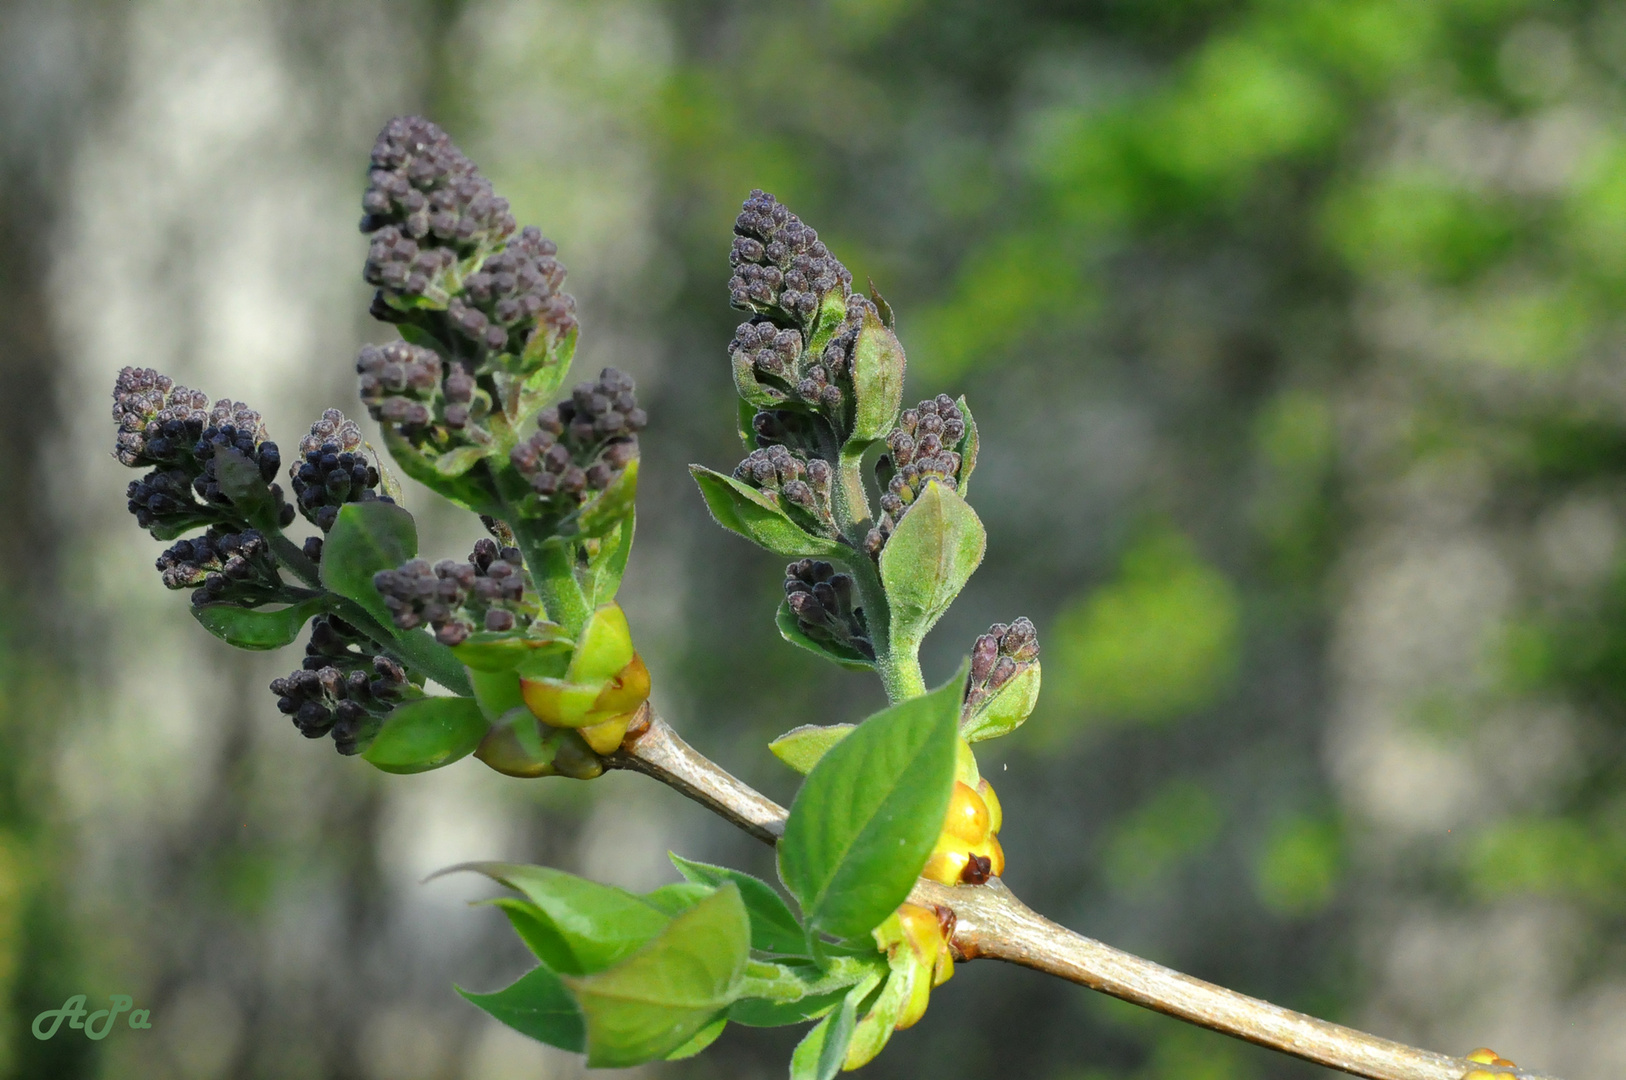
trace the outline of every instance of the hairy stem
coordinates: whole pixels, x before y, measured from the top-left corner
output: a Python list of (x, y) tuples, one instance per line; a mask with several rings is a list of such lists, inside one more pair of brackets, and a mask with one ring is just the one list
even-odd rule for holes
[[(1525, 1080), (1557, 1079), (1521, 1069), (1483, 1066), (1469, 1060), (1426, 1051), (1302, 1014), (1199, 980), (1070, 931), (1030, 910), (997, 878), (981, 886), (947, 886), (921, 879), (909, 898), (917, 903), (950, 907), (957, 916), (952, 944), (959, 959), (996, 959), (1041, 971), (1185, 1021), (1368, 1080), (1462, 1080), (1475, 1069)], [(786, 811), (694, 750), (646, 705), (609, 764), (653, 776), (764, 842), (774, 844), (783, 833)]]

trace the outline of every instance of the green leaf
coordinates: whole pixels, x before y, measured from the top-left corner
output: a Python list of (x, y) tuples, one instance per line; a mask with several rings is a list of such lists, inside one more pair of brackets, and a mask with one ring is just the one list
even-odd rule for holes
[(805, 935), (800, 923), (776, 890), (764, 881), (738, 870), (691, 861), (669, 852), (669, 858), (678, 870), (688, 881), (714, 887), (732, 881), (739, 889), (751, 920), (751, 948), (761, 952), (794, 955), (807, 955)]
[(965, 678), (963, 666), (958, 676), (932, 692), (894, 705), (870, 718), (825, 753), (808, 776), (792, 805), (778, 850), (780, 875), (802, 906), (809, 938), (822, 933), (845, 939), (860, 939), (891, 914), (910, 892), (943, 826), (952, 788), (958, 744), (957, 724)]
[(460, 447), (439, 455), (433, 459), (432, 466), (438, 476), (450, 479), (461, 477), (492, 452), (492, 447), (473, 445)]
[(951, 448), (960, 454), (961, 463), (957, 479), (957, 490), (962, 498), (966, 497), (969, 480), (977, 460), (979, 445), (978, 431), (966, 398), (962, 395), (956, 402), (964, 420), (966, 430), (959, 444)]
[(495, 724), (502, 720), (509, 711), (525, 707), (518, 675), (512, 671), (490, 672), (469, 668), (469, 678), (472, 686), (474, 698), (488, 722)]
[(306, 621), (325, 610), (326, 603), (323, 597), (314, 597), (277, 610), (253, 610), (230, 604), (211, 604), (191, 607), (192, 614), (202, 626), (215, 636), (238, 648), (261, 651), (280, 648), (289, 644), (298, 636)]
[(410, 513), (398, 506), (380, 501), (348, 503), (340, 508), (334, 524), (323, 543), (320, 571), (321, 583), (330, 590), (357, 603), (386, 627), (392, 626), (392, 619), (372, 581), (378, 571), (395, 569), (417, 555), (418, 543), (415, 521)]
[(1034, 661), (1021, 670), (971, 714), (963, 719), (960, 733), (969, 742), (977, 742), (1005, 735), (1019, 727), (1033, 711), (1040, 693), (1041, 669), (1039, 661)]
[(258, 466), (241, 452), (231, 447), (217, 444), (214, 457), (214, 474), (221, 491), (249, 524), (268, 535), (279, 531), (278, 503), (261, 474)]
[(401, 471), (451, 501), (474, 512), (498, 516), (504, 512), (501, 502), (491, 487), (485, 471), (470, 471), (456, 477), (450, 477), (438, 471), (434, 462), (402, 436), (393, 425), (384, 424), (382, 430), (385, 446)]
[(668, 925), (669, 917), (644, 899), (620, 888), (597, 883), (548, 867), (492, 862), (455, 865), (442, 873), (471, 869), (523, 894), (536, 908), (535, 916), (544, 927), (526, 942), (549, 967), (569, 976), (591, 975), (609, 968), (650, 942)]
[(836, 541), (810, 534), (793, 522), (779, 505), (762, 492), (730, 477), (698, 465), (691, 465), (691, 470), (712, 515), (717, 523), (768, 550), (786, 557), (846, 558), (852, 555), (852, 549)]
[(865, 310), (863, 322), (853, 347), (851, 362), (854, 398), (853, 427), (848, 446), (863, 446), (885, 436), (896, 424), (901, 404), (905, 367), (905, 353), (896, 336), (875, 311)]
[(928, 484), (898, 524), (882, 552), (878, 566), (891, 610), (890, 636), (893, 652), (910, 654), (953, 601), (983, 558), (986, 541), (983, 525), (962, 497), (935, 481)]
[(823, 725), (803, 725), (785, 733), (769, 744), (770, 751), (783, 762), (802, 775), (808, 774), (829, 749), (845, 738), (856, 728), (855, 724)]
[(640, 458), (634, 458), (613, 482), (582, 508), (576, 523), (578, 534), (591, 538), (604, 537), (618, 529), (633, 512), (637, 488)]
[(714, 888), (707, 884), (690, 881), (684, 881), (661, 886), (642, 895), (644, 901), (669, 916), (675, 916), (691, 908), (714, 893)]
[(550, 623), (536, 622), (522, 636), (512, 633), (476, 632), (451, 650), (456, 659), (474, 671), (492, 673), (511, 672), (538, 650), (552, 650), (568, 656), (573, 644), (560, 627)]
[(841, 1002), (847, 991), (843, 988), (790, 1001), (777, 1001), (761, 998), (742, 998), (729, 1007), (728, 1016), (730, 1020), (751, 1027), (774, 1027), (787, 1026), (817, 1019)]
[(718, 1038), (726, 1026), (729, 1018), (725, 1013), (706, 1025), (690, 1040), (665, 1056), (665, 1060), (680, 1060), (696, 1056)]
[(535, 333), (526, 344), (519, 359), (522, 368), (531, 370), (522, 383), (514, 422), (517, 426), (545, 405), (563, 383), (569, 372), (578, 338), (578, 328), (572, 328), (559, 338), (550, 341), (546, 333)]
[(844, 997), (840, 1008), (828, 1015), (810, 1030), (793, 1052), (790, 1072), (791, 1080), (832, 1080), (845, 1062), (848, 1046), (852, 1037), (857, 1011), (863, 1000), (879, 983), (882, 977), (878, 972), (852, 988)]
[(616, 966), (593, 976), (566, 979), (586, 1020), (589, 1067), (623, 1067), (661, 1058), (687, 1043), (737, 997), (749, 954), (749, 919), (737, 888), (730, 883), (719, 888), (712, 896), (676, 918), (648, 945)]
[(488, 994), (477, 994), (455, 987), (460, 995), (501, 1022), (534, 1039), (570, 1052), (582, 1053), (586, 1042), (585, 1024), (572, 996), (558, 975), (540, 965), (503, 990)]
[(874, 670), (875, 662), (853, 648), (836, 642), (827, 643), (815, 641), (802, 630), (794, 613), (787, 602), (782, 601), (775, 616), (776, 625), (785, 640), (850, 670)]
[(867, 955), (860, 957), (835, 956), (823, 968), (808, 959), (770, 962), (752, 961), (740, 997), (729, 1009), (729, 1018), (748, 1026), (775, 1027), (816, 1019), (838, 1003), (851, 987), (886, 967), (884, 961), (871, 942)]
[(395, 708), (385, 719), (382, 727), (362, 757), (382, 771), (401, 774), (424, 772), (447, 765), (473, 752), (490, 726), (479, 706), (473, 699), (461, 697), (431, 697), (410, 701)]
[(635, 514), (629, 511), (618, 527), (599, 539), (597, 551), (590, 556), (582, 585), (588, 607), (595, 607), (612, 602), (618, 590), (631, 551), (635, 529)]

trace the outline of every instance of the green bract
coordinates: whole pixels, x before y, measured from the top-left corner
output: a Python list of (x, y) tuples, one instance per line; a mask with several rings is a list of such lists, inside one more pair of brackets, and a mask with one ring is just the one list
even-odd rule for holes
[(232, 604), (211, 604), (192, 607), (192, 614), (202, 626), (217, 637), (238, 648), (260, 651), (280, 648), (293, 642), (309, 619), (325, 610), (327, 605), (323, 597), (314, 597), (277, 610), (249, 609)]
[(470, 699), (461, 697), (421, 698), (399, 706), (388, 715), (374, 740), (362, 756), (377, 768), (391, 773), (417, 773), (442, 767), (472, 753), (486, 733), (488, 724), (478, 705)]
[(691, 471), (716, 522), (773, 553), (788, 557), (844, 558), (850, 555), (850, 549), (838, 542), (810, 534), (794, 522), (772, 497), (733, 478), (698, 465), (691, 465)]
[(912, 652), (953, 601), (982, 560), (987, 540), (981, 522), (963, 498), (939, 482), (929, 483), (894, 531), (881, 554), (879, 562), (881, 578), (891, 610), (891, 649)]
[(1035, 661), (1022, 670), (984, 702), (961, 719), (961, 733), (968, 742), (977, 742), (1008, 734), (1025, 722), (1037, 702), (1041, 681), (1041, 665)]

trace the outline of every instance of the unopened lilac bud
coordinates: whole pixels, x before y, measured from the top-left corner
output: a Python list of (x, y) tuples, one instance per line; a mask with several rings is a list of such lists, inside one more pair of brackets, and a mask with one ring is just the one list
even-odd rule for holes
[(785, 582), (786, 602), (795, 616), (800, 629), (810, 639), (856, 659), (873, 660), (875, 655), (862, 608), (854, 605), (855, 589), (851, 576), (838, 572), (832, 564), (820, 560), (802, 559), (787, 565)]

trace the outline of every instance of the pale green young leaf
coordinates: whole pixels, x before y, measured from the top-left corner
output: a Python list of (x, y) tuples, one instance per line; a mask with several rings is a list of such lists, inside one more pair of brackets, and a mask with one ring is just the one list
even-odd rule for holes
[(895, 528), (880, 556), (879, 569), (891, 611), (890, 632), (893, 652), (911, 654), (957, 596), (982, 559), (987, 541), (981, 521), (963, 498), (937, 481), (929, 482)]
[(848, 736), (857, 726), (849, 724), (823, 725), (802, 725), (783, 734), (769, 744), (770, 751), (783, 762), (802, 775), (808, 774), (829, 749)]
[(489, 994), (478, 994), (456, 987), (459, 994), (501, 1022), (534, 1039), (570, 1052), (581, 1053), (585, 1046), (585, 1024), (573, 998), (558, 976), (544, 966), (539, 966), (505, 989)]
[(738, 870), (691, 861), (669, 852), (669, 858), (688, 881), (713, 887), (732, 881), (739, 888), (751, 920), (751, 947), (760, 952), (793, 955), (806, 955), (805, 935), (800, 923), (776, 890), (762, 880)]
[(398, 506), (380, 501), (347, 504), (340, 508), (334, 524), (323, 543), (320, 573), (322, 585), (334, 593), (352, 600), (387, 627), (392, 624), (392, 616), (372, 582), (378, 571), (395, 569), (418, 553), (418, 540), (415, 522), (411, 514)]
[(812, 535), (793, 522), (779, 505), (762, 492), (733, 478), (698, 465), (691, 465), (691, 471), (713, 517), (718, 524), (777, 554), (788, 557), (846, 558), (851, 556), (851, 549), (834, 540)]
[(782, 601), (775, 616), (776, 625), (785, 640), (850, 670), (874, 670), (875, 662), (855, 649), (836, 642), (827, 643), (814, 640), (803, 631), (794, 613), (787, 602)]

